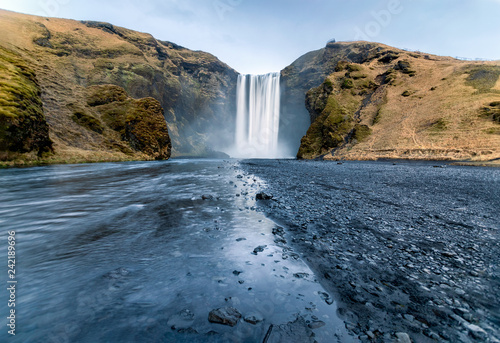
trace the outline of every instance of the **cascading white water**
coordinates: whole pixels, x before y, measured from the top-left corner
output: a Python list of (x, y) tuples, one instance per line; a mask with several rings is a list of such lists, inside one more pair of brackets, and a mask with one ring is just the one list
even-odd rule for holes
[(280, 72), (261, 75), (239, 75), (237, 86), (237, 113), (235, 142), (236, 148), (235, 156), (242, 157), (274, 158), (279, 157), (278, 148), (278, 140), (280, 113)]

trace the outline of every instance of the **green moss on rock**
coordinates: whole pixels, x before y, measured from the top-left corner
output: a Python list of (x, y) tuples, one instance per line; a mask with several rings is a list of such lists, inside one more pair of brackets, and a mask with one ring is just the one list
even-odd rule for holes
[(361, 65), (343, 60), (338, 62), (335, 68), (335, 72), (340, 72), (345, 70), (348, 72), (358, 72), (363, 70), (361, 69), (363, 69)]
[[(109, 128), (119, 133), (122, 140), (128, 144), (133, 151), (138, 151), (148, 155), (156, 159), (169, 159), (171, 152), (171, 143), (161, 104), (156, 100), (150, 97), (137, 100), (128, 97), (127, 93), (120, 87), (112, 85), (100, 85), (87, 88), (87, 103), (97, 111), (104, 122)], [(97, 120), (94, 121), (90, 116), (83, 116), (79, 121), (85, 120), (86, 125), (96, 125)]]
[(327, 98), (328, 99), (322, 113), (313, 123), (301, 141), (301, 145), (296, 158), (303, 159), (310, 159), (326, 153), (344, 143), (347, 136), (352, 129), (353, 123), (352, 118), (347, 112), (344, 107), (340, 105), (333, 94)]
[(355, 80), (362, 79), (364, 79), (368, 77), (369, 76), (361, 72), (351, 72), (350, 75), (351, 78)]
[(356, 124), (353, 130), (353, 139), (355, 139), (358, 143), (363, 141), (368, 137), (371, 135), (372, 131), (367, 125), (364, 125)]
[(386, 51), (383, 55), (378, 61), (385, 64), (391, 63), (392, 61), (397, 59), (398, 57), (399, 59), (399, 53), (390, 51)]
[(349, 62), (344, 60), (338, 61), (335, 67), (335, 72), (340, 72), (346, 70), (348, 65), (349, 65)]
[[(360, 115), (365, 108), (372, 110), (370, 106), (380, 106), (380, 101), (372, 98), (379, 86), (371, 76), (363, 74), (364, 66), (343, 61), (337, 63), (337, 71), (347, 70), (344, 75), (332, 73), (320, 87), (314, 88), (307, 93), (306, 104), (313, 120), (312, 124), (306, 134), (302, 139), (297, 158), (302, 159), (308, 159), (317, 158), (329, 153), (335, 154), (337, 149), (344, 149), (361, 142), (371, 135), (372, 131), (369, 126), (360, 124), (361, 120)], [(327, 85), (336, 85), (335, 89), (327, 92)]]
[(73, 114), (72, 119), (73, 121), (89, 130), (102, 134), (104, 130), (104, 127), (100, 120), (97, 119), (93, 116), (81, 111), (78, 111)]
[(379, 108), (376, 113), (373, 119), (372, 124), (373, 125), (374, 125), (380, 122), (380, 121), (382, 117), (382, 112), (381, 108)]
[(92, 86), (87, 89), (87, 104), (90, 106), (96, 106), (118, 102), (125, 101), (128, 97), (128, 96), (124, 89), (118, 86), (110, 85), (100, 85), (98, 86)]
[(115, 68), (114, 64), (111, 60), (101, 59), (97, 59), (94, 63), (94, 67), (100, 69), (98, 68), (103, 69), (112, 70)]
[(136, 150), (143, 152), (158, 159), (167, 159), (170, 157), (171, 145), (166, 124), (163, 115), (163, 109), (158, 101), (152, 98), (145, 98), (136, 101), (131, 108), (127, 117), (125, 132), (125, 140), (129, 142), (131, 147)]
[(344, 89), (350, 89), (354, 88), (354, 84), (353, 80), (349, 78), (345, 78), (342, 82), (341, 84), (341, 88)]
[(333, 82), (327, 77), (321, 86), (310, 90), (306, 94), (306, 107), (310, 114), (311, 122), (315, 121), (317, 117), (319, 117), (324, 110), (327, 105), (329, 96), (332, 92), (334, 88)]
[(35, 152), (40, 156), (45, 152), (52, 152), (52, 142), (49, 137), (49, 129), (43, 111), (40, 88), (36, 79), (34, 70), (15, 52), (0, 47), (0, 160), (8, 160), (13, 157), (11, 153), (22, 153)]

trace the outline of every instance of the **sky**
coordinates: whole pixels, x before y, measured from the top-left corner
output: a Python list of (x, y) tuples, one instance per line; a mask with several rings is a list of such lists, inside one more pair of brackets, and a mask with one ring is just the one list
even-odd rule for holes
[(170, 41), (194, 50), (210, 52), (242, 74), (261, 74), (281, 70), (305, 53), (322, 48), (331, 38), (339, 41), (366, 40), (383, 43), (391, 46), (441, 55), (474, 59), (478, 58), (500, 60), (500, 26), (497, 21), (500, 14), (500, 0), (142, 0), (138, 1), (132, 0), (0, 0), (0, 8), (28, 14), (82, 20), (104, 21), (134, 30), (150, 33), (158, 39)]

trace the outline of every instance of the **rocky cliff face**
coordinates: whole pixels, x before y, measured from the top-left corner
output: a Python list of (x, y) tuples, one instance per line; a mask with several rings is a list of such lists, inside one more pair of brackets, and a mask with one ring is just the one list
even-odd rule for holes
[[(301, 141), (297, 158), (356, 159), (399, 158), (485, 161), (500, 159), (500, 127), (497, 116), (500, 100), (500, 62), (471, 62), (421, 53), (408, 52), (377, 43), (354, 42), (350, 43), (330, 43), (323, 49), (307, 54), (282, 71), (284, 82), (284, 109), (283, 116), (293, 123), (300, 122), (301, 127), (307, 112), (311, 124)], [(300, 98), (305, 99), (305, 106), (299, 102)]]
[(314, 122), (316, 114), (309, 113), (304, 103), (306, 93), (311, 89), (320, 86), (327, 76), (334, 72), (338, 62), (343, 60), (347, 60), (360, 63), (367, 58), (378, 45), (374, 43), (356, 42), (347, 46), (341, 43), (328, 43), (325, 48), (315, 51), (310, 52), (302, 56), (289, 66), (281, 71), (282, 89), (282, 101), (281, 105), (282, 111), (280, 130), (280, 139), (294, 146), (294, 154), (299, 148), (300, 140), (306, 133), (310, 125)]
[[(56, 159), (64, 160), (78, 155), (81, 161), (96, 155), (98, 160), (118, 160), (139, 158), (127, 155), (121, 147), (107, 144), (98, 145), (108, 137), (95, 138), (102, 133), (80, 124), (86, 119), (74, 120), (75, 112), (88, 107), (86, 100), (87, 88), (98, 85), (113, 85), (121, 87), (131, 98), (140, 99), (149, 97), (157, 100), (163, 109), (172, 142), (172, 154), (177, 155), (204, 155), (208, 150), (226, 146), (233, 138), (232, 130), (234, 125), (236, 72), (210, 54), (187, 49), (172, 43), (158, 40), (148, 34), (136, 32), (107, 23), (68, 20), (30, 16), (0, 10), (0, 46), (31, 68), (33, 77), (39, 89), (38, 98), (41, 102), (39, 114), (45, 117), (48, 131)], [(148, 157), (157, 158), (157, 154), (166, 155), (157, 151)], [(98, 115), (97, 109), (92, 115)], [(5, 74), (2, 68), (0, 75)]]
[(139, 152), (158, 160), (168, 159), (171, 154), (171, 142), (163, 113), (163, 109), (158, 101), (150, 97), (137, 100), (130, 98), (123, 88), (113, 85), (90, 86), (86, 90), (86, 106), (80, 106), (73, 104), (67, 105), (73, 110), (72, 121), (102, 137), (98, 145), (116, 149), (126, 154), (131, 154)]

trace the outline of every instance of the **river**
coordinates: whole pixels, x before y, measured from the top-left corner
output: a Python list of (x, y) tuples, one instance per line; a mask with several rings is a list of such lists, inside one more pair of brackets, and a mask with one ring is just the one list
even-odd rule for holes
[[(264, 215), (256, 204), (255, 196), (264, 181), (241, 170), (238, 161), (204, 160), (172, 160), (164, 162), (142, 162), (47, 166), (33, 168), (0, 170), (0, 223), (2, 230), (0, 254), (5, 261), (0, 269), (4, 285), (0, 300), (6, 304), (9, 298), (7, 287), (7, 231), (16, 230), (16, 336), (9, 337), (7, 324), (8, 308), (2, 304), (0, 341), (8, 342), (261, 342), (272, 323), (276, 326), (302, 318), (314, 328), (315, 339), (319, 342), (351, 341), (342, 321), (336, 315), (337, 306), (317, 281), (313, 273), (296, 252), (272, 233), (280, 227)], [(229, 306), (238, 309), (244, 317), (233, 327), (208, 322), (210, 310)], [(242, 319), (251, 316), (263, 320), (255, 325)]]

